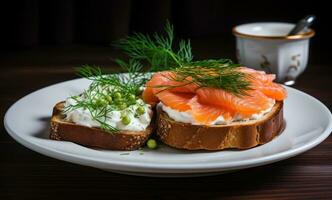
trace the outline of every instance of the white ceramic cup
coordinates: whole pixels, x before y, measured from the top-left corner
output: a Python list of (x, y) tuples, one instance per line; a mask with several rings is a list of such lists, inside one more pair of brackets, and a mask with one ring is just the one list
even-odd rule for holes
[(264, 70), (268, 73), (273, 73), (277, 75), (277, 81), (290, 85), (295, 83), (295, 79), (303, 72), (307, 65), (309, 52), (309, 40), (315, 33), (313, 29), (308, 29), (296, 35), (286, 36), (295, 25), (296, 24), (271, 22), (267, 22), (265, 23), (252, 23), (240, 25), (233, 28), (233, 33), (236, 37), (237, 58), (239, 63), (248, 67), (260, 70)]

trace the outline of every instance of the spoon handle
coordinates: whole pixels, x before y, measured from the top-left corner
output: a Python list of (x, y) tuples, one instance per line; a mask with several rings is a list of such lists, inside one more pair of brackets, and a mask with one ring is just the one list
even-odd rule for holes
[(307, 16), (303, 19), (298, 22), (294, 28), (290, 31), (288, 35), (295, 35), (309, 27), (313, 22), (314, 21), (316, 17), (313, 15), (309, 15)]

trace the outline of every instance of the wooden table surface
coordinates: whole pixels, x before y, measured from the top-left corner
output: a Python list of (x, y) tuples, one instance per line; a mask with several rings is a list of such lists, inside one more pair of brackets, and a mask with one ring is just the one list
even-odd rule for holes
[[(103, 199), (203, 199), (332, 199), (332, 136), (328, 137), (324, 142), (309, 151), (295, 157), (276, 163), (268, 165), (215, 176), (195, 178), (160, 178), (138, 177), (111, 173), (92, 168), (69, 163), (44, 156), (30, 150), (20, 145), (9, 136), (1, 122), (0, 149), (0, 199), (51, 199), (74, 198)], [(51, 84), (75, 78), (73, 67), (85, 63), (102, 65), (110, 69), (116, 70), (112, 65), (111, 58), (119, 55), (108, 47), (91, 47), (73, 46), (64, 48), (60, 47), (53, 48), (45, 47), (34, 50), (24, 50), (2, 53), (0, 59), (0, 66), (2, 70), (0, 74), (1, 84), (0, 112), (2, 119), (9, 106), (22, 97), (33, 91)], [(299, 78), (295, 87), (315, 97), (321, 101), (331, 110), (332, 106), (332, 80), (331, 75), (332, 67), (324, 63), (315, 53), (306, 72)], [(216, 46), (203, 45), (197, 40), (196, 45), (201, 45), (199, 56), (203, 57), (228, 56), (233, 57), (230, 53), (219, 51)]]

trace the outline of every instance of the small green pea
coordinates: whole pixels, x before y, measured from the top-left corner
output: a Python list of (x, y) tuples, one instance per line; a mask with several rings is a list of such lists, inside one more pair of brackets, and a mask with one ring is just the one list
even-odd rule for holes
[(121, 93), (119, 92), (115, 92), (113, 96), (115, 99), (121, 99), (122, 97)]
[(127, 108), (127, 104), (123, 102), (118, 105), (119, 109), (123, 110), (123, 109)]
[(145, 108), (143, 106), (139, 106), (136, 110), (136, 113), (139, 115), (141, 115), (145, 113)]
[(147, 142), (147, 147), (150, 149), (156, 149), (157, 148), (157, 144), (156, 140), (152, 139), (149, 139)]
[(103, 106), (108, 104), (108, 103), (105, 99), (99, 98), (101, 99), (97, 99), (95, 103), (96, 103), (97, 106)]
[(122, 116), (121, 120), (124, 125), (126, 125), (130, 124), (131, 120), (130, 119), (127, 115), (123, 115), (125, 116)]
[(128, 97), (128, 100), (131, 102), (135, 102), (136, 98), (136, 96), (132, 94), (131, 93)]
[(107, 100), (109, 104), (110, 103), (111, 104), (113, 100), (111, 96), (107, 96)]
[(113, 98), (115, 103), (120, 104), (122, 103), (123, 99), (121, 98)]

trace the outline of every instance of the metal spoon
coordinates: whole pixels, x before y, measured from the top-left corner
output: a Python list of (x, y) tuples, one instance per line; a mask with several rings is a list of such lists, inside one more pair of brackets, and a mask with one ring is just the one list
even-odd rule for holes
[[(303, 31), (308, 29), (309, 26), (311, 26), (316, 17), (313, 15), (309, 15), (302, 19), (295, 25), (295, 27), (287, 34), (290, 35), (295, 35)], [(284, 81), (284, 84), (287, 85), (294, 85), (295, 83), (295, 77), (288, 77), (288, 79)]]
[(299, 33), (304, 30), (306, 30), (311, 24), (312, 26), (312, 24), (316, 17), (313, 15), (309, 15), (299, 21), (295, 26), (288, 34), (289, 35), (295, 35)]

